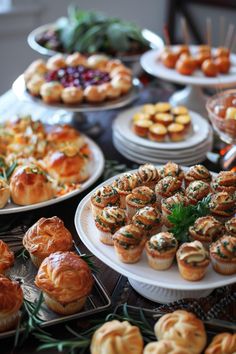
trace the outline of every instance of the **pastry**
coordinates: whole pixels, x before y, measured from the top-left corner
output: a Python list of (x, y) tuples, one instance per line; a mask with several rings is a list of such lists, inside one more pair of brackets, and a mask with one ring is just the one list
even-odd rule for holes
[(166, 141), (165, 140), (167, 136), (167, 129), (163, 124), (155, 123), (157, 124), (152, 124), (149, 128), (148, 134), (148, 138), (153, 141), (160, 142)]
[(158, 123), (164, 125), (166, 127), (168, 127), (172, 122), (173, 124), (174, 119), (172, 115), (168, 113), (156, 113), (153, 119), (155, 123)]
[(184, 195), (183, 193), (177, 193), (165, 199), (162, 199), (161, 203), (162, 219), (163, 224), (168, 228), (170, 228), (172, 227), (172, 223), (171, 222), (168, 218), (172, 213), (172, 208), (176, 205), (180, 204), (186, 205), (187, 203), (187, 199)]
[(171, 109), (171, 113), (176, 116), (183, 115), (188, 115), (189, 111), (188, 110), (185, 106), (176, 106)]
[(154, 165), (150, 163), (145, 163), (147, 164), (140, 165), (137, 172), (138, 176), (140, 177), (141, 183), (144, 186), (146, 186), (152, 189), (153, 189), (160, 178), (158, 170)]
[(101, 84), (101, 90), (105, 92), (106, 96), (106, 99), (110, 100), (111, 98), (111, 100), (116, 98), (120, 96), (121, 95), (121, 91), (120, 88), (116, 87), (113, 86), (110, 82), (106, 82), (106, 83)]
[(53, 311), (60, 314), (65, 315), (73, 314), (81, 310), (85, 303), (88, 296), (91, 292), (93, 284), (93, 277), (90, 269), (85, 261), (79, 256), (73, 252), (56, 252), (45, 258), (41, 264), (34, 282), (38, 288), (42, 290), (46, 304)]
[(141, 119), (133, 122), (133, 129), (134, 133), (141, 137), (148, 137), (149, 131), (149, 129), (153, 126), (153, 122), (149, 119)]
[(166, 102), (160, 102), (155, 104), (155, 109), (156, 113), (167, 113), (171, 111), (171, 107), (170, 103)]
[(184, 126), (184, 133), (187, 133), (190, 127), (191, 123), (191, 117), (187, 114), (185, 115), (180, 115), (175, 118), (175, 123), (179, 124)]
[(177, 344), (174, 340), (163, 339), (157, 342), (151, 342), (146, 345), (144, 349), (143, 354), (191, 354), (188, 349), (181, 346)]
[(82, 55), (81, 53), (76, 52), (72, 54), (67, 56), (65, 60), (67, 66), (71, 67), (75, 67), (81, 65), (85, 66), (87, 62), (87, 60), (86, 56)]
[(225, 192), (232, 193), (236, 192), (236, 173), (231, 171), (221, 171), (214, 180), (212, 184), (212, 188), (217, 192), (221, 192), (221, 191)]
[(165, 270), (170, 268), (175, 256), (178, 244), (175, 238), (172, 233), (166, 232), (161, 232), (151, 237), (146, 243), (145, 247), (149, 265), (153, 268), (157, 270)]
[(53, 125), (47, 135), (48, 147), (49, 150), (57, 150), (66, 145), (75, 145), (75, 147), (79, 150), (86, 145), (86, 142), (84, 136), (71, 126), (66, 124), (62, 125), (60, 124), (56, 124), (58, 125)]
[(224, 226), (217, 220), (212, 216), (205, 216), (197, 219), (196, 220), (194, 224), (189, 228), (189, 232), (190, 238), (192, 241), (197, 240), (201, 242), (206, 249), (209, 249), (209, 245), (214, 241), (221, 237), (223, 235), (224, 231)]
[(229, 333), (225, 332), (227, 333), (221, 333), (214, 336), (211, 342), (205, 351), (205, 354), (235, 354), (236, 352), (236, 336), (235, 332), (234, 334)]
[(29, 67), (28, 67), (24, 73), (24, 78), (26, 82), (26, 83), (36, 74), (40, 76), (42, 76), (45, 74), (47, 70), (45, 61), (42, 59), (38, 59), (31, 63)]
[(80, 103), (83, 99), (83, 97), (84, 93), (82, 89), (77, 87), (68, 87), (64, 88), (61, 94), (62, 101), (67, 104), (76, 104)]
[(88, 67), (95, 69), (104, 70), (109, 60), (108, 56), (101, 54), (92, 54), (94, 55), (90, 55), (87, 59), (87, 63)]
[(0, 274), (0, 332), (4, 332), (16, 327), (18, 323), (20, 315), (19, 310), (22, 305), (23, 301), (23, 293), (19, 283), (8, 278)]
[(234, 237), (236, 237), (236, 217), (233, 217), (225, 223), (226, 233)]
[(103, 209), (100, 214), (97, 215), (95, 219), (95, 224), (98, 230), (99, 236), (100, 241), (104, 243), (104, 244), (113, 245), (113, 241), (112, 236), (120, 227), (124, 226), (126, 221), (126, 217), (125, 210), (115, 206), (108, 206)]
[(143, 249), (146, 239), (142, 232), (139, 228), (134, 225), (130, 224), (122, 227), (113, 235), (114, 247), (116, 253), (120, 261), (126, 263), (135, 263), (140, 260)]
[(224, 275), (228, 275), (235, 274), (236, 272), (236, 238), (232, 236), (223, 235), (219, 240), (218, 240), (210, 245), (210, 256), (213, 267), (215, 271), (219, 273)]
[(23, 238), (23, 244), (29, 253), (32, 261), (36, 267), (39, 267), (43, 260), (47, 257), (52, 253), (59, 251), (69, 251), (72, 247), (72, 236), (70, 232), (64, 225), (62, 220), (56, 216), (49, 218), (41, 218), (33, 225), (28, 229)]
[(47, 62), (46, 66), (48, 70), (52, 71), (66, 67), (66, 63), (65, 56), (62, 54), (56, 54), (48, 59)]
[(182, 188), (181, 187), (182, 183), (181, 180), (177, 179), (176, 177), (169, 176), (162, 178), (156, 185), (155, 190), (157, 202), (160, 206), (161, 204), (162, 199), (168, 198), (168, 197), (172, 196), (178, 192), (182, 192)]
[(203, 322), (199, 319), (192, 313), (182, 310), (177, 310), (173, 312), (166, 314), (159, 319), (155, 325), (154, 330), (156, 336), (159, 341), (164, 340), (171, 340), (175, 341), (177, 345), (183, 346), (184, 348), (188, 349), (190, 354), (201, 354), (207, 342), (207, 337)]
[(26, 84), (27, 89), (28, 89), (33, 96), (38, 96), (40, 95), (40, 91), (41, 87), (45, 82), (45, 78), (43, 76), (36, 74), (34, 74), (31, 78)]
[(131, 220), (134, 214), (140, 209), (141, 209), (146, 206), (154, 206), (156, 201), (155, 192), (151, 189), (148, 187), (144, 186), (141, 186), (134, 188), (130, 194), (126, 196), (126, 206), (127, 216), (128, 220)]
[(139, 176), (135, 173), (124, 173), (124, 174), (117, 178), (112, 184), (114, 188), (118, 193), (120, 198), (120, 207), (122, 208), (126, 208), (126, 196), (131, 193), (134, 188), (141, 185), (141, 181)]
[(10, 189), (9, 185), (4, 179), (0, 178), (0, 208), (3, 208), (7, 203), (10, 197)]
[(90, 349), (91, 354), (129, 354), (142, 354), (144, 345), (142, 336), (140, 331), (138, 327), (132, 325), (127, 321), (121, 322), (117, 320), (113, 320), (105, 323), (94, 332), (91, 342)]
[(106, 97), (106, 93), (104, 89), (101, 88), (101, 86), (95, 85), (89, 85), (91, 86), (87, 86), (84, 90), (84, 97), (86, 101), (93, 103), (98, 103), (104, 101)]
[(184, 174), (184, 173), (181, 167), (177, 164), (173, 162), (169, 161), (162, 167), (159, 170), (160, 177), (163, 178), (168, 176), (175, 177), (181, 181), (183, 180)]
[(208, 252), (200, 241), (195, 241), (191, 242), (187, 242), (182, 244), (178, 250), (176, 256), (177, 256), (177, 260), (179, 271), (182, 277), (187, 280), (192, 281), (196, 281), (200, 280), (205, 276), (208, 266), (210, 262), (209, 260), (209, 256)]
[(168, 134), (171, 141), (179, 141), (183, 140), (185, 132), (185, 128), (183, 124), (175, 123), (173, 123), (169, 125), (167, 129), (168, 130)]
[(92, 213), (94, 218), (95, 219), (97, 215), (101, 214), (102, 211), (105, 207), (110, 206), (120, 206), (120, 197), (116, 189), (111, 186), (112, 185), (108, 185), (100, 188), (95, 191), (92, 195), (90, 200), (91, 204)]
[(27, 166), (20, 166), (16, 167), (10, 180), (10, 187), (11, 197), (14, 203), (20, 205), (28, 205), (52, 199), (55, 194), (54, 188), (52, 183), (48, 178), (45, 172), (37, 166), (31, 165)]
[(140, 209), (136, 212), (132, 218), (132, 224), (133, 224), (142, 230), (142, 231), (146, 236), (148, 238), (157, 233), (160, 231), (162, 225), (162, 221), (161, 214), (158, 209), (148, 206), (145, 207), (141, 209)]
[(210, 211), (214, 216), (222, 218), (226, 218), (234, 215), (236, 210), (236, 195), (231, 193), (225, 192), (218, 192), (216, 193), (211, 195), (211, 200), (209, 205), (210, 209)]
[(53, 82), (47, 82), (43, 84), (40, 88), (40, 94), (44, 102), (49, 104), (54, 103), (59, 103), (61, 100), (61, 95), (63, 91), (63, 87), (60, 83), (56, 81), (51, 81)]
[(14, 254), (10, 249), (6, 243), (4, 241), (0, 240), (0, 274), (4, 274), (6, 270), (10, 268), (14, 263)]
[(151, 118), (155, 115), (156, 111), (156, 108), (154, 104), (144, 104), (142, 107), (141, 111), (145, 114), (147, 114), (149, 118), (149, 119), (153, 119)]
[(149, 115), (146, 113), (142, 112), (139, 112), (135, 113), (132, 117), (132, 121), (135, 122), (139, 120), (144, 120), (142, 119), (149, 120), (150, 120)]
[(130, 75), (126, 74), (119, 74), (115, 76), (114, 76), (111, 81), (112, 86), (116, 88), (120, 89), (121, 93), (121, 94), (125, 94), (131, 89), (132, 85), (132, 80)]
[(209, 183), (199, 180), (198, 180), (191, 182), (187, 188), (186, 189), (186, 196), (191, 204), (195, 205), (209, 194), (210, 194), (211, 190)]
[(199, 180), (203, 181), (207, 183), (210, 183), (212, 178), (211, 174), (207, 168), (204, 166), (199, 164), (197, 165), (191, 166), (185, 173), (184, 177), (186, 188), (189, 184), (189, 183), (194, 181)]

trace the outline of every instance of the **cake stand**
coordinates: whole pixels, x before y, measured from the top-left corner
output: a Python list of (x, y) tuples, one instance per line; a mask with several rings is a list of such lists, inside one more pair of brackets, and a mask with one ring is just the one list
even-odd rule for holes
[(141, 82), (136, 78), (133, 79), (133, 85), (130, 91), (125, 95), (113, 100), (107, 101), (97, 104), (88, 104), (84, 103), (77, 105), (66, 105), (61, 103), (53, 104), (46, 104), (43, 100), (38, 97), (34, 97), (27, 92), (25, 84), (24, 77), (25, 76), (21, 75), (13, 82), (12, 89), (17, 98), (21, 100), (33, 102), (42, 106), (55, 109), (55, 113), (52, 117), (48, 123), (53, 124), (59, 124), (57, 123), (66, 124), (71, 124), (79, 130), (89, 136), (94, 137), (99, 135), (102, 131), (100, 123), (89, 120), (88, 114), (92, 112), (100, 112), (106, 110), (117, 109), (125, 106), (137, 99), (142, 88)]
[[(189, 76), (179, 74), (175, 69), (169, 69), (162, 64), (160, 60), (161, 49), (158, 50), (151, 50), (143, 54), (141, 58), (141, 64), (144, 70), (150, 74), (158, 78), (182, 85), (185, 85), (185, 88), (173, 94), (170, 99), (170, 103), (173, 105), (182, 105), (186, 106), (190, 109), (199, 113), (206, 117), (208, 116), (205, 107), (207, 98), (201, 88), (212, 87), (219, 89), (235, 86), (236, 80), (236, 55), (231, 53), (231, 68), (228, 74), (222, 74), (215, 77), (206, 77), (200, 70), (196, 70), (193, 75)], [(196, 52), (198, 46), (190, 46), (191, 53)]]

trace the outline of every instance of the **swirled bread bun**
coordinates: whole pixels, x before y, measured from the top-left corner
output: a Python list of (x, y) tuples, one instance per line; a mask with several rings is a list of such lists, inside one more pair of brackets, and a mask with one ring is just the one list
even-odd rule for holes
[(84, 305), (88, 296), (92, 290), (93, 282), (93, 277), (90, 269), (85, 261), (79, 256), (73, 252), (56, 252), (44, 259), (39, 268), (35, 281), (36, 286), (42, 290), (46, 304), (52, 310), (57, 313), (66, 315), (78, 312)]
[(164, 340), (172, 340), (176, 342), (176, 344), (182, 346), (188, 350), (192, 354), (200, 354), (205, 347), (207, 340), (206, 332), (204, 326), (203, 322), (199, 319), (192, 313), (182, 310), (178, 310), (171, 313), (166, 314), (159, 319), (155, 325), (154, 330), (156, 336), (159, 341)]
[(59, 251), (69, 251), (72, 246), (72, 236), (70, 232), (64, 225), (62, 220), (56, 216), (49, 218), (41, 218), (33, 225), (28, 229), (23, 238), (23, 244), (29, 253), (32, 261), (36, 267), (39, 267), (43, 260), (52, 253)]
[(182, 192), (182, 184), (181, 180), (177, 179), (176, 177), (168, 176), (163, 178), (156, 184), (155, 188), (156, 198), (159, 205), (161, 205), (162, 198), (163, 199), (170, 197), (179, 192)]
[(53, 186), (44, 171), (37, 166), (33, 165), (29, 166), (18, 166), (15, 170), (10, 180), (10, 187), (11, 197), (14, 203), (20, 205), (28, 205), (52, 199), (55, 193)]
[(214, 216), (222, 218), (226, 218), (234, 215), (236, 210), (236, 194), (229, 193), (224, 191), (220, 192), (218, 192), (212, 195), (211, 196), (210, 205), (209, 203), (210, 211)]
[(128, 220), (131, 220), (134, 215), (138, 210), (143, 208), (146, 206), (155, 206), (156, 199), (155, 192), (151, 189), (148, 187), (144, 186), (140, 186), (135, 188), (134, 188), (130, 194), (126, 196), (126, 208)]
[(148, 187), (152, 189), (155, 188), (156, 183), (160, 180), (159, 172), (158, 169), (154, 165), (150, 163), (145, 163), (147, 164), (141, 165), (139, 167), (137, 173), (139, 175), (141, 182), (141, 184)]
[(48, 104), (55, 103), (59, 103), (61, 100), (61, 95), (64, 89), (62, 85), (57, 81), (50, 81), (52, 82), (47, 82), (43, 84), (40, 88), (40, 94), (44, 102)]
[(122, 208), (126, 208), (126, 196), (131, 193), (134, 188), (141, 185), (141, 181), (139, 176), (135, 173), (124, 173), (124, 174), (117, 178), (115, 180), (112, 184), (112, 185), (114, 188), (118, 193), (120, 197), (120, 207)]
[(232, 193), (236, 192), (236, 173), (232, 171), (221, 171), (217, 176), (213, 182), (212, 185), (213, 189), (217, 192), (221, 192), (222, 191), (230, 193)]
[(196, 181), (191, 182), (186, 189), (186, 196), (191, 204), (195, 205), (196, 204), (201, 200), (207, 196), (211, 191), (211, 189), (210, 184), (200, 180), (196, 180)]
[(133, 224), (139, 228), (144, 234), (147, 238), (149, 238), (159, 232), (161, 228), (162, 224), (162, 219), (160, 211), (156, 208), (150, 206), (146, 206), (146, 207), (140, 209), (136, 212), (132, 218), (132, 224)]
[(51, 149), (55, 150), (60, 149), (60, 147), (71, 144), (76, 146), (78, 150), (84, 146), (86, 144), (84, 136), (71, 126), (66, 124), (62, 125), (63, 124), (56, 124), (58, 125), (53, 125), (47, 135), (47, 140), (49, 144), (49, 149)]
[(142, 336), (140, 331), (138, 327), (132, 325), (127, 321), (121, 322), (117, 320), (113, 320), (105, 323), (94, 332), (91, 343), (90, 348), (91, 354), (138, 354), (142, 354), (144, 345)]
[(174, 340), (163, 339), (157, 342), (151, 342), (146, 345), (144, 349), (143, 354), (191, 354), (188, 349), (181, 346), (177, 344)]
[(224, 275), (228, 275), (235, 274), (236, 272), (236, 238), (232, 236), (223, 235), (220, 239), (210, 245), (210, 256), (213, 267), (215, 271), (219, 273)]
[(174, 177), (182, 181), (184, 177), (184, 173), (181, 167), (177, 164), (169, 161), (169, 162), (164, 165), (164, 166), (159, 169), (159, 174), (161, 178), (163, 178), (169, 176)]
[(127, 74), (119, 73), (112, 78), (111, 83), (113, 87), (119, 89), (123, 95), (124, 94), (126, 93), (131, 89), (132, 85), (132, 80), (131, 76)]
[(98, 215), (100, 215), (103, 209), (108, 206), (120, 206), (120, 197), (118, 193), (114, 187), (110, 185), (106, 185), (108, 186), (103, 186), (95, 191), (91, 197), (91, 200), (90, 198), (92, 213), (95, 220)]
[(210, 183), (212, 179), (212, 177), (208, 169), (204, 166), (200, 164), (198, 164), (190, 167), (187, 172), (185, 172), (184, 176), (186, 188), (191, 182), (198, 180), (205, 181), (203, 182)]
[(14, 254), (10, 249), (6, 243), (4, 241), (0, 240), (0, 274), (4, 274), (7, 269), (11, 267), (14, 263)]
[(221, 333), (213, 337), (212, 341), (206, 349), (204, 354), (235, 354), (236, 352), (236, 334), (232, 334), (227, 332), (225, 333)]
[(0, 274), (0, 332), (6, 331), (16, 327), (19, 319), (19, 310), (22, 305), (23, 301), (23, 293), (19, 283), (8, 278)]
[(7, 203), (10, 197), (10, 189), (9, 185), (4, 179), (0, 178), (0, 208), (3, 208)]
[(172, 214), (172, 208), (177, 204), (182, 204), (185, 206), (187, 203), (187, 199), (184, 195), (183, 193), (179, 192), (168, 198), (164, 199), (163, 198), (161, 202), (162, 220), (163, 224), (168, 228), (171, 228), (173, 224), (169, 221), (168, 217)]
[(236, 237), (236, 217), (233, 217), (225, 223), (226, 233), (234, 237)]

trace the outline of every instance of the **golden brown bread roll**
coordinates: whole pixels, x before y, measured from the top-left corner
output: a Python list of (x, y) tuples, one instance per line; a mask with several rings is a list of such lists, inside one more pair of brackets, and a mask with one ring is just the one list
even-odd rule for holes
[(85, 261), (79, 256), (73, 252), (56, 252), (45, 258), (40, 267), (37, 275), (35, 279), (35, 283), (43, 292), (45, 301), (49, 308), (58, 313), (63, 314), (70, 314), (78, 312), (84, 305), (88, 296), (92, 290), (93, 282), (93, 277), (90, 269)]
[(53, 198), (55, 192), (52, 184), (43, 170), (36, 166), (32, 165), (26, 166), (18, 166), (15, 170), (10, 180), (10, 190), (12, 199), (15, 204), (24, 205), (28, 205), (48, 200)]
[(191, 166), (187, 172), (186, 172), (184, 177), (186, 186), (188, 186), (190, 182), (197, 180), (201, 180), (210, 184), (212, 177), (208, 169), (204, 166), (200, 164), (197, 165)]
[(22, 304), (23, 300), (23, 293), (19, 283), (8, 278), (0, 274), (0, 332), (6, 331), (12, 328), (16, 327), (19, 317), (19, 310)]
[(57, 125), (53, 125), (47, 135), (47, 140), (49, 143), (49, 149), (53, 149), (56, 150), (61, 146), (67, 144), (73, 144), (79, 149), (83, 146), (85, 145), (85, 140), (84, 136), (71, 126), (66, 124), (62, 125), (58, 124)]
[(10, 189), (9, 185), (4, 179), (0, 178), (0, 208), (3, 208), (7, 203), (10, 197)]
[(27, 83), (35, 74), (41, 75), (43, 75), (45, 74), (47, 70), (45, 61), (43, 59), (39, 59), (34, 61), (30, 64), (30, 65), (26, 70), (24, 73), (24, 78)]
[(141, 186), (134, 188), (131, 193), (126, 196), (126, 208), (128, 220), (131, 220), (135, 213), (140, 209), (141, 209), (146, 206), (155, 206), (156, 199), (154, 191), (148, 187), (144, 186)]
[(146, 163), (146, 164), (140, 166), (137, 173), (139, 176), (141, 180), (142, 185), (144, 185), (150, 188), (154, 188), (156, 184), (159, 180), (160, 178), (158, 170), (154, 165), (150, 163)]
[(98, 189), (94, 192), (90, 199), (91, 203), (92, 212), (94, 219), (95, 219), (97, 215), (100, 215), (103, 209), (108, 206), (120, 206), (120, 197), (118, 193), (115, 188), (114, 188), (110, 185), (105, 185)]
[(14, 264), (14, 254), (10, 249), (6, 243), (4, 241), (0, 240), (0, 274), (4, 274), (4, 272)]
[(70, 232), (64, 225), (62, 220), (56, 216), (49, 218), (40, 218), (35, 224), (31, 226), (25, 234), (23, 238), (23, 244), (29, 253), (34, 264), (39, 267), (43, 260), (52, 253), (59, 251), (69, 251), (72, 246), (72, 236)]
[(40, 94), (44, 102), (45, 102), (48, 104), (61, 102), (61, 95), (63, 90), (63, 86), (57, 81), (50, 81), (52, 82), (47, 82), (43, 84), (42, 85), (40, 88)]
[(117, 320), (113, 320), (104, 324), (99, 328), (95, 332), (92, 338), (90, 348), (91, 354), (143, 354), (143, 341), (142, 336), (138, 327), (132, 325), (126, 321), (121, 322)]
[(232, 236), (226, 235), (224, 235), (219, 239), (215, 242), (210, 245), (210, 256), (214, 270), (219, 273), (225, 275), (227, 275), (236, 274), (236, 238)]
[(184, 173), (181, 167), (177, 164), (173, 162), (170, 161), (167, 163), (161, 168), (159, 170), (160, 177), (163, 178), (168, 176), (175, 177), (180, 180), (182, 181), (184, 177)]
[(205, 354), (235, 354), (236, 352), (236, 334), (226, 333), (220, 333), (213, 338), (209, 346), (205, 349)]
[(164, 339), (157, 342), (153, 342), (149, 343), (145, 346), (143, 354), (191, 354), (189, 350), (177, 344), (175, 341), (171, 340)]

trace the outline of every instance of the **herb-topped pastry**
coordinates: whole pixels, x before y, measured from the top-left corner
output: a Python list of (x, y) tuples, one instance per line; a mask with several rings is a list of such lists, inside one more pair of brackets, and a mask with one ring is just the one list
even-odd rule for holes
[(233, 334), (225, 332), (224, 333), (216, 334), (218, 335), (214, 336), (211, 342), (205, 351), (205, 354), (234, 354), (236, 351), (236, 333)]
[(189, 229), (190, 238), (194, 241), (195, 240), (201, 241), (201, 242), (207, 250), (208, 249), (210, 244), (214, 241), (222, 236), (224, 232), (224, 226), (217, 220), (212, 216), (204, 216), (206, 217), (201, 217), (196, 220), (193, 226), (192, 225)]
[(216, 216), (223, 217), (228, 217), (233, 216), (236, 210), (236, 195), (223, 191), (225, 192), (218, 192), (214, 194), (211, 196), (211, 200), (209, 205), (211, 213)]
[(158, 182), (155, 188), (155, 191), (158, 204), (161, 204), (162, 199), (168, 198), (168, 197), (172, 196), (178, 192), (182, 192), (182, 188), (181, 187), (182, 183), (181, 180), (177, 179), (176, 177), (168, 176), (166, 177), (165, 177)]
[(147, 237), (149, 237), (159, 232), (162, 224), (161, 219), (161, 213), (155, 208), (148, 206), (138, 210), (132, 218), (132, 223), (143, 231)]
[(177, 261), (179, 270), (181, 275), (184, 279), (192, 281), (196, 281), (201, 280), (204, 276), (207, 270), (209, 263), (209, 254), (200, 241), (195, 241), (188, 243), (183, 243), (180, 247), (177, 252)]
[(230, 236), (236, 237), (236, 217), (233, 217), (225, 223), (225, 226), (227, 234), (232, 235)]
[(213, 189), (217, 192), (224, 191), (229, 193), (233, 193), (236, 192), (236, 173), (231, 171), (221, 171), (217, 176), (213, 182), (212, 185)]
[(131, 193), (133, 189), (141, 184), (140, 178), (137, 174), (133, 173), (126, 173), (116, 179), (112, 184), (115, 189), (118, 193), (120, 197), (120, 206), (121, 208), (125, 208), (126, 206), (126, 196)]
[(198, 180), (190, 183), (188, 187), (186, 189), (186, 196), (191, 204), (195, 205), (196, 204), (205, 197), (211, 192), (211, 189), (209, 184), (203, 181), (199, 180)]
[(137, 187), (133, 189), (131, 194), (129, 194), (126, 198), (126, 207), (128, 220), (131, 220), (134, 214), (140, 209), (141, 209), (146, 206), (153, 206), (155, 203), (156, 199), (154, 191), (148, 187), (142, 186), (141, 187)]
[(120, 227), (125, 225), (126, 217), (125, 210), (115, 206), (108, 206), (103, 209), (100, 214), (97, 215), (95, 219), (95, 224), (98, 230), (99, 234), (100, 241), (104, 243), (109, 245), (113, 245), (112, 235), (117, 231)]
[(4, 274), (6, 270), (10, 268), (14, 263), (14, 254), (10, 249), (6, 243), (4, 241), (0, 240), (0, 274)]
[(172, 223), (168, 220), (168, 216), (172, 214), (172, 209), (176, 204), (180, 204), (186, 205), (187, 203), (187, 199), (184, 195), (183, 193), (177, 193), (172, 196), (166, 199), (162, 199), (161, 203), (162, 217), (163, 224), (168, 228), (172, 227)]
[(159, 169), (159, 173), (162, 179), (163, 178), (168, 176), (175, 177), (182, 181), (184, 176), (184, 173), (181, 167), (177, 164), (173, 162), (167, 162), (163, 167)]
[(91, 205), (93, 217), (96, 218), (97, 214), (98, 216), (106, 206), (120, 206), (120, 198), (118, 193), (115, 188), (114, 188), (110, 185), (106, 185), (108, 186), (103, 186), (95, 191), (95, 192), (91, 197)]
[(235, 274), (236, 272), (236, 238), (231, 236), (224, 235), (223, 237), (222, 237), (210, 246), (210, 256), (214, 270), (219, 273), (222, 274), (226, 275)]
[(188, 169), (188, 170), (184, 175), (185, 183), (186, 187), (192, 182), (198, 180), (205, 181), (203, 182), (210, 183), (212, 179), (212, 178), (211, 174), (208, 169), (204, 166), (200, 164), (192, 166)]
[(148, 262), (151, 267), (157, 270), (163, 270), (168, 269), (171, 265), (175, 256), (176, 251), (178, 244), (175, 238), (172, 233), (166, 232), (161, 232), (151, 237), (149, 241), (147, 241), (145, 247), (148, 259)]
[(141, 165), (138, 170), (137, 174), (138, 174), (141, 180), (142, 185), (146, 186), (150, 188), (154, 188), (156, 184), (159, 180), (160, 178), (158, 170), (153, 164), (147, 163), (148, 164)]
[(136, 226), (131, 224), (123, 227), (118, 230), (113, 236), (114, 245), (115, 251), (117, 255), (121, 262), (128, 263), (134, 263), (138, 262), (141, 256), (146, 239), (143, 234), (143, 232)]
[(7, 203), (10, 197), (10, 189), (9, 185), (4, 179), (0, 178), (0, 208), (3, 208)]

